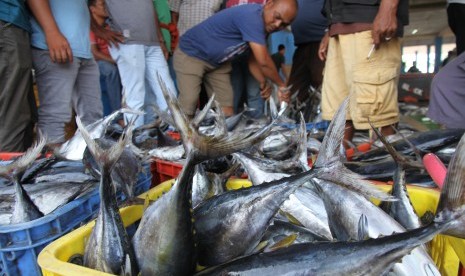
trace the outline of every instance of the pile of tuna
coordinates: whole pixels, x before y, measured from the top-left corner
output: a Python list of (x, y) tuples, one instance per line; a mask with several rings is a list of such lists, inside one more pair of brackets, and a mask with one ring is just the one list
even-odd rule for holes
[[(189, 121), (181, 111), (177, 100), (164, 91), (171, 113), (159, 113), (160, 118), (177, 129), (181, 135), (182, 145), (177, 145), (156, 128), (134, 130), (129, 126), (125, 130), (114, 128), (109, 131), (108, 124), (96, 132), (118, 140), (98, 140), (90, 127), (84, 128), (77, 117), (80, 140), (86, 142), (88, 151), (93, 157), (91, 163), (99, 178), (100, 208), (96, 223), (86, 245), (84, 256), (84, 266), (97, 270), (119, 275), (325, 275), (436, 275), (440, 273), (422, 245), (440, 233), (465, 239), (465, 139), (461, 139), (463, 131), (458, 130), (440, 131), (415, 136), (390, 144), (386, 140), (383, 148), (354, 158), (351, 162), (346, 161), (342, 148), (347, 100), (340, 108), (321, 142), (317, 139), (308, 139), (304, 119), (296, 130), (285, 130), (279, 126), (283, 116), (274, 110), (270, 121), (246, 121), (241, 114), (226, 120), (213, 98), (193, 120)], [(185, 158), (183, 169), (170, 191), (148, 205), (133, 237), (129, 237), (123, 225), (118, 209), (115, 190), (131, 191), (114, 174), (119, 171), (124, 176), (126, 167), (153, 156), (159, 158)], [(442, 158), (449, 162), (447, 174), (436, 216), (423, 225), (413, 209), (406, 192), (405, 183), (411, 172), (425, 173), (417, 158), (426, 152), (446, 147), (453, 148), (453, 158)], [(381, 160), (379, 180), (394, 176), (393, 192), (385, 193), (366, 179), (376, 177), (363, 172), (362, 168), (376, 162), (363, 160), (367, 156)], [(15, 202), (23, 200), (17, 194), (26, 194), (19, 184), (25, 178), (22, 160), (1, 168), (1, 173), (10, 177), (16, 188)], [(246, 171), (253, 187), (227, 191), (225, 182), (239, 171)], [(59, 150), (61, 156), (78, 148), (82, 156), (85, 146), (74, 147), (70, 143)], [(42, 146), (42, 142), (24, 156), (37, 156)], [(379, 208), (368, 199), (379, 198), (383, 203)], [(126, 161), (125, 153), (140, 156), (132, 161)], [(317, 157), (309, 156), (309, 152), (318, 152)], [(217, 111), (211, 111), (215, 102)]]
[[(225, 119), (217, 103), (217, 112), (211, 112), (213, 100), (190, 122), (182, 113), (176, 99), (164, 91), (171, 115), (159, 114), (164, 121), (176, 127), (181, 136), (182, 145), (161, 147), (149, 151), (154, 156), (164, 155), (185, 157), (183, 169), (170, 191), (146, 207), (134, 237), (129, 237), (122, 223), (114, 193), (111, 171), (126, 148), (132, 144), (133, 131), (129, 128), (121, 135), (119, 140), (109, 147), (103, 147), (79, 124), (80, 131), (100, 170), (100, 186), (101, 208), (85, 250), (84, 265), (93, 269), (119, 275), (271, 275), (379, 275), (387, 273), (398, 275), (439, 275), (439, 271), (422, 245), (439, 233), (465, 238), (465, 147), (465, 140), (461, 139), (463, 131), (439, 132), (442, 137), (449, 136), (448, 145), (456, 143), (455, 154), (450, 161), (436, 216), (425, 225), (421, 223), (410, 204), (405, 187), (405, 180), (409, 170), (423, 170), (413, 154), (409, 156), (409, 149), (387, 143), (384, 152), (389, 152), (393, 166), (390, 173), (395, 176), (392, 193), (385, 193), (348, 165), (343, 154), (342, 147), (347, 101), (343, 103), (318, 147), (318, 154), (311, 169), (308, 165), (310, 145), (303, 118), (298, 129), (290, 135), (279, 130), (280, 114), (273, 112), (272, 120), (258, 127), (240, 119), (232, 123), (233, 118)], [(225, 181), (239, 167), (245, 170), (253, 186), (237, 190), (226, 191)], [(206, 169), (222, 167), (223, 174), (211, 176)], [(388, 204), (383, 204), (383, 209), (373, 204), (368, 198), (377, 198)], [(275, 145), (291, 140), (296, 141), (283, 150)], [(418, 143), (415, 152), (434, 150), (431, 146), (420, 147)], [(215, 122), (209, 126), (201, 125), (207, 118)], [(279, 156), (281, 161), (270, 158)]]
[[(0, 225), (5, 225), (29, 222), (51, 213), (67, 203), (92, 193), (99, 185), (101, 174), (100, 169), (91, 154), (86, 149), (86, 143), (78, 130), (74, 137), (45, 157), (43, 150), (45, 143), (45, 137), (37, 141), (35, 145), (21, 156), (11, 161), (4, 161), (0, 163)], [(139, 174), (142, 170), (143, 161), (131, 148), (124, 148), (110, 175), (115, 190), (125, 194), (121, 198), (129, 199), (133, 197)], [(103, 138), (109, 124), (121, 110), (87, 127), (93, 138), (100, 138), (96, 141), (102, 149), (109, 149), (115, 142), (111, 139)]]

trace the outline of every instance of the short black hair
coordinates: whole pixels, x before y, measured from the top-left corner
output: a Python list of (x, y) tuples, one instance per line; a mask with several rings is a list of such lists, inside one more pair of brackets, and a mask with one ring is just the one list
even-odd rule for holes
[(93, 6), (95, 6), (97, 1), (98, 0), (88, 0), (88, 7)]
[(280, 51), (286, 48), (285, 47), (283, 44), (282, 45), (281, 43), (278, 47), (278, 51)]

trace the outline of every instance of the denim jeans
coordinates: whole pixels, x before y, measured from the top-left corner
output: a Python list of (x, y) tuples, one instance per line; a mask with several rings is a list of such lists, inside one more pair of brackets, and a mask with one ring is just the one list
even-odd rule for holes
[[(135, 121), (135, 128), (153, 120), (153, 108), (164, 110), (168, 108), (162, 93), (161, 87), (158, 80), (158, 75), (162, 79), (169, 92), (176, 96), (176, 91), (169, 72), (168, 66), (160, 46), (148, 46), (132, 44), (126, 45), (121, 43), (118, 48), (110, 47), (110, 53), (112, 57), (117, 63), (123, 87), (123, 94), (126, 100), (126, 103), (129, 108), (137, 110), (143, 110), (147, 112), (144, 120), (144, 116), (139, 116)], [(125, 114), (125, 118), (126, 122), (131, 121), (134, 115), (129, 114)]]
[(234, 112), (236, 113), (240, 112), (242, 108), (241, 103), (242, 99), (245, 95), (247, 104), (249, 108), (253, 109), (253, 111), (249, 112), (250, 116), (254, 118), (261, 117), (264, 113), (264, 101), (260, 94), (260, 85), (258, 81), (253, 77), (248, 68), (248, 56), (242, 56), (232, 62), (231, 83), (233, 88), (234, 96)]
[(104, 116), (106, 116), (117, 110), (121, 108), (121, 82), (117, 66), (114, 64), (100, 59), (97, 63), (99, 67), (100, 75), (100, 80), (102, 96), (102, 101), (104, 113)]

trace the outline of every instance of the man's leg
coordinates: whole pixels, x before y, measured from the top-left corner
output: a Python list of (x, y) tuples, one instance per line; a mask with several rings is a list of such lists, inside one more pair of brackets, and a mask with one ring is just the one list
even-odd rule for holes
[(80, 66), (76, 81), (73, 97), (74, 108), (77, 114), (85, 125), (91, 124), (103, 118), (103, 106), (101, 100), (101, 91), (100, 87), (98, 66), (94, 59), (76, 59), (72, 62), (80, 62)]
[(210, 98), (214, 92), (215, 94), (215, 98), (220, 104), (222, 108), (223, 112), (225, 116), (231, 116), (234, 114), (233, 105), (233, 91), (231, 83), (231, 79), (230, 75), (231, 71), (231, 63), (226, 63), (215, 69), (211, 68), (209, 69), (213, 71), (208, 72), (205, 78), (205, 86)]
[(250, 113), (253, 118), (258, 118), (264, 115), (264, 99), (261, 97), (260, 92), (260, 85), (258, 81), (252, 76), (247, 67), (247, 69), (244, 73), (246, 74), (246, 83), (247, 99), (248, 107), (254, 109), (254, 110)]
[(106, 95), (108, 99), (108, 103), (110, 108), (109, 112), (111, 113), (121, 108), (121, 80), (119, 74), (118, 68), (115, 64), (102, 60), (97, 62), (101, 76), (104, 77), (105, 88), (104, 90), (102, 86), (102, 94), (105, 90)]
[(5, 152), (22, 152), (32, 145), (34, 120), (36, 109), (32, 86), (32, 60), (29, 39), (29, 34), (25, 31), (12, 25), (6, 25), (8, 24), (0, 20), (0, 126), (0, 151)]
[(65, 142), (65, 124), (71, 120), (72, 114), (72, 96), (76, 81), (79, 69), (79, 61), (76, 57), (74, 62), (64, 64), (52, 62), (48, 51), (32, 49), (33, 63), (39, 95), (39, 100), (40, 104), (38, 110), (39, 114), (38, 127), (42, 134), (47, 136), (48, 143), (57, 144)]
[(244, 87), (244, 75), (242, 63), (244, 58), (243, 57), (239, 57), (238, 59), (231, 62), (232, 69), (231, 74), (231, 83), (233, 90), (233, 103), (234, 113), (239, 113), (241, 109), (242, 111), (242, 106), (240, 106), (242, 102)]
[(344, 36), (344, 46), (349, 45), (353, 45), (355, 49), (352, 55), (353, 62), (352, 73), (352, 85), (350, 107), (350, 111), (353, 122), (356, 129), (371, 129), (371, 125), (377, 128), (382, 128), (382, 132), (386, 134), (394, 133), (389, 126), (396, 124), (399, 120), (398, 99), (398, 75), (400, 70), (401, 58), (401, 43), (399, 38), (393, 38), (388, 41), (382, 42), (380, 46), (371, 56), (368, 61), (366, 57), (372, 46), (372, 38), (371, 31), (365, 31), (349, 36)]
[[(339, 36), (330, 38), (327, 58), (325, 65), (323, 82), (322, 87), (322, 98), (321, 102), (322, 112), (322, 118), (325, 120), (332, 120), (335, 114), (344, 100), (349, 94), (350, 87), (345, 75), (346, 73), (345, 64), (341, 47)], [(346, 134), (345, 139), (351, 142), (353, 134), (352, 125), (349, 120), (346, 125)], [(348, 111), (345, 119), (350, 120), (350, 115)]]
[[(123, 88), (123, 91), (127, 106), (132, 109), (141, 111), (143, 109), (145, 98), (145, 89), (146, 91), (145, 82), (145, 54), (143, 45), (128, 45), (120, 44), (118, 48), (114, 47), (110, 47), (110, 53), (112, 57), (117, 63)], [(134, 123), (135, 128), (144, 124), (144, 116), (138, 116)], [(129, 114), (125, 114), (126, 123), (133, 120), (136, 115)]]
[[(159, 46), (145, 46), (146, 66), (145, 80), (149, 89), (146, 96), (146, 100), (145, 104), (148, 110), (154, 106), (156, 106), (161, 110), (167, 110), (168, 108), (166, 101), (164, 97), (159, 79), (160, 78), (168, 92), (175, 96), (177, 94), (175, 86), (170, 74), (168, 65), (165, 59), (163, 52)], [(154, 118), (153, 110), (149, 110), (146, 117), (146, 123), (153, 122)]]
[(205, 63), (197, 59), (191, 57), (182, 52), (178, 47), (174, 54), (174, 68), (176, 72), (176, 75), (179, 92), (178, 100), (184, 113), (191, 118), (194, 116), (197, 108), (202, 81), (205, 71)]

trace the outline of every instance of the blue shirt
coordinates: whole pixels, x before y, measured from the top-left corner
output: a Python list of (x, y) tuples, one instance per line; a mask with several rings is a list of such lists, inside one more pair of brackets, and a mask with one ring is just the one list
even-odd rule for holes
[(29, 15), (26, 9), (25, 0), (0, 0), (0, 20), (10, 23), (16, 26), (29, 32), (31, 31), (29, 20)]
[(226, 9), (219, 12), (187, 31), (180, 39), (179, 46), (183, 52), (190, 56), (198, 58), (209, 63), (214, 66), (218, 66), (223, 63), (232, 59), (248, 50), (249, 46), (248, 42), (254, 42), (262, 45), (266, 45), (266, 36), (265, 27), (262, 14), (264, 8), (258, 4), (248, 4)]
[(294, 36), (294, 40), (296, 45), (312, 42), (320, 42), (325, 33), (325, 30), (328, 25), (327, 19), (323, 16), (322, 12), (324, 0), (298, 0), (299, 7), (298, 12), (295, 19), (291, 25), (292, 32)]
[[(71, 47), (72, 52), (75, 57), (90, 59), (92, 57), (90, 39), (90, 16), (86, 0), (50, 0), (50, 8), (60, 31), (64, 35)], [(31, 15), (31, 23), (32, 29), (31, 42), (32, 46), (44, 50), (48, 50), (43, 30), (35, 19)]]

